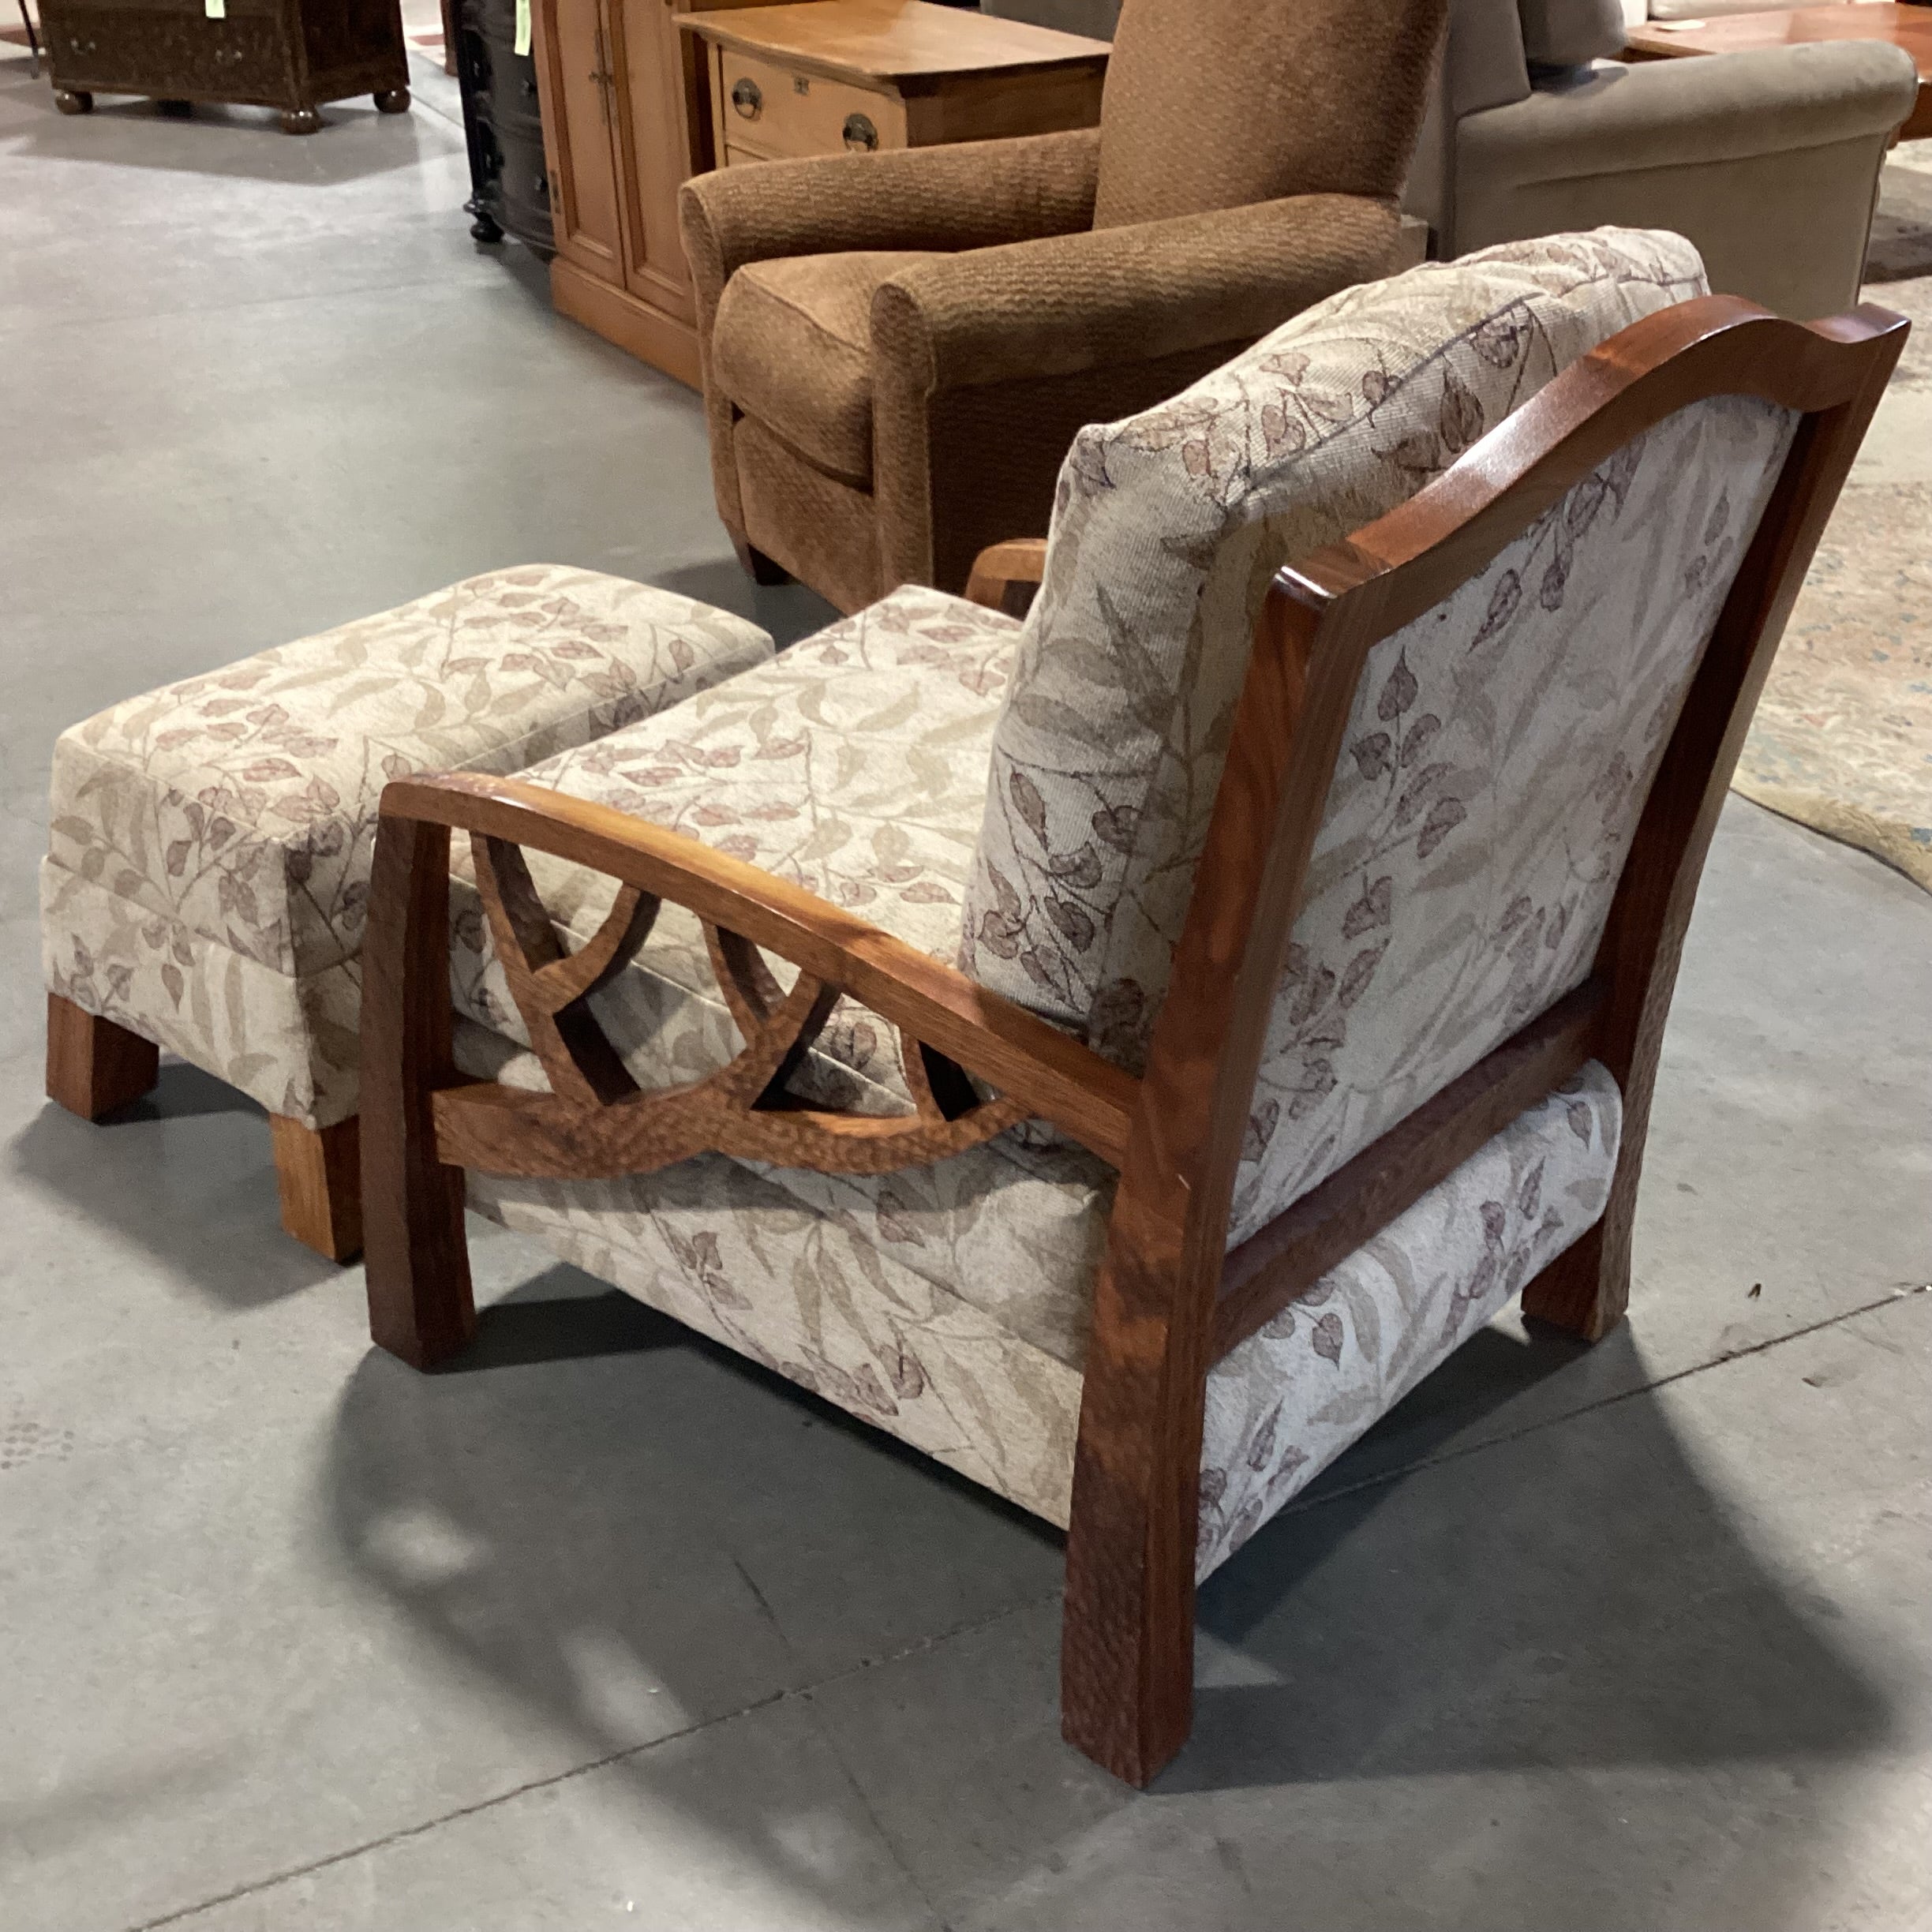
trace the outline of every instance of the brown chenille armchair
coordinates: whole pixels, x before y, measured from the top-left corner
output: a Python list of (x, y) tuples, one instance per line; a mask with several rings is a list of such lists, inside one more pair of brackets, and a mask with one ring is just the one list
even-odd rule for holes
[(686, 184), (680, 216), (698, 295), (702, 359), (717, 507), (747, 566), (760, 576), (788, 571), (849, 612), (908, 581), (957, 592), (982, 547), (1017, 533), (1046, 531), (1058, 466), (1080, 426), (1131, 414), (1174, 393), (1312, 302), (1399, 266), (1404, 242), (1396, 203), (1421, 123), (1446, 0), (1129, 0), (1121, 15), (1099, 128), (1032, 137), (736, 167)]

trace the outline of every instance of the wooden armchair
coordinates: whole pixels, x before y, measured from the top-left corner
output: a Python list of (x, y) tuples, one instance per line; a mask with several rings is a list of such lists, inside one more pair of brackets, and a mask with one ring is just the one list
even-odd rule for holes
[[(1594, 1339), (1622, 1314), (1651, 1086), (1684, 931), (1728, 777), (1780, 628), (1906, 331), (1880, 309), (1799, 326), (1721, 296), (1670, 303), (1653, 238), (1593, 238), (1610, 272), (1502, 298), (1526, 248), (1474, 268), (1425, 268), (1281, 334), (1140, 425), (1088, 431), (1070, 458), (1052, 541), (983, 558), (975, 591), (994, 601), (1011, 576), (1044, 579), (1026, 630), (927, 592), (784, 653), (736, 713), (720, 687), (710, 711), (560, 773), (567, 788), (464, 774), (396, 783), (384, 793), (365, 965), (363, 1129), (369, 1288), (375, 1339), (418, 1366), (462, 1349), (474, 1329), (462, 1207), (480, 1205), (1069, 1526), (1062, 1715), (1067, 1738), (1128, 1781), (1144, 1784), (1183, 1744), (1190, 1722), (1195, 1583), (1512, 1293), (1533, 1314)], [(608, 803), (626, 769), (706, 770), (706, 801), (777, 796), (725, 755), (735, 717), (788, 751), (780, 680), (819, 679), (806, 708), (836, 732), (841, 679), (891, 660), (942, 712), (990, 665), (983, 824), (965, 887), (960, 967), (919, 941), (903, 896), (933, 882), (914, 830), (886, 844), (867, 897), (822, 862), (829, 804), (775, 871), (735, 856), (687, 788), (655, 824)], [(1289, 567), (1278, 556), (1308, 529), (1284, 410), (1327, 357), (1372, 339), (1394, 384), (1329, 444), (1383, 452), (1401, 421), (1447, 421), (1464, 447), (1417, 495)], [(612, 994), (674, 936), (681, 907), (741, 1043), (706, 1069), (625, 1036)], [(1107, 678), (1159, 728), (1136, 822), (1086, 792), (1043, 796), (1047, 745), (1094, 728), (1054, 680)], [(1118, 575), (1103, 520), (1218, 477), (1216, 540), (1151, 567), (1198, 574), (1176, 634), (1159, 628), (1165, 584)], [(515, 1009), (488, 1030), (451, 1014), (450, 918), (477, 919), (450, 834), (468, 835), (482, 916)], [(1082, 961), (1138, 944), (1124, 912), (1100, 934), (1092, 893), (1121, 886), (1150, 928), (1136, 1006), (1110, 968), (1080, 1008)], [(1023, 1221), (1030, 1269), (996, 1281), (972, 1243), (1000, 1214)], [(1383, 324), (1421, 300), (1447, 326), (1398, 369)], [(1159, 939), (1161, 882), (1133, 867), (1174, 829), (1178, 937)], [(1163, 760), (1192, 741), (1198, 805), (1162, 817)], [(1118, 659), (1080, 631), (1081, 599), (1106, 585)], [(828, 1065), (889, 1096), (869, 1111), (827, 1103)], [(903, 1080), (858, 1046), (853, 1014), (898, 1040)], [(1229, 676), (1238, 702), (1176, 726), (1198, 694)], [(660, 963), (650, 996), (661, 1031), (682, 968)], [(1247, 462), (1236, 515), (1224, 455)], [(1361, 459), (1352, 500), (1389, 466)], [(1105, 479), (1082, 511), (1080, 466)], [(839, 1352), (869, 1322), (869, 1355)]]

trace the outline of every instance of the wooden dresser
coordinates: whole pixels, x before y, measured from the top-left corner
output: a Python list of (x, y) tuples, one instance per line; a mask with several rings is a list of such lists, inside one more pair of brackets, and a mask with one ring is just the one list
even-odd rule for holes
[(699, 379), (694, 297), (677, 225), (677, 191), (691, 174), (749, 161), (1042, 132), (1096, 123), (1108, 45), (918, 0), (800, 0), (775, 6), (751, 0), (535, 0), (536, 55), (556, 253), (550, 268), (555, 306), (640, 358), (697, 388)]
[(386, 113), (408, 109), (408, 69), (399, 0), (41, 0), (41, 20), (58, 107), (69, 114), (89, 111), (95, 92), (140, 95), (163, 99), (260, 105), (280, 109), (282, 128), (291, 134), (311, 133), (320, 127), (320, 104), (367, 92)]
[(1003, 137), (1097, 125), (1110, 44), (917, 0), (814, 0), (814, 3), (769, 5), (747, 10), (692, 13), (680, 24), (704, 43), (717, 164)]

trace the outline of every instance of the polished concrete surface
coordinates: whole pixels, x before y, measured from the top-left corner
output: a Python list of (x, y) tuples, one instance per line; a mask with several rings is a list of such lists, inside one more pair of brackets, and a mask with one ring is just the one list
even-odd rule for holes
[(1733, 800), (1690, 937), (1659, 1095), (1631, 1322), (1593, 1351), (1498, 1321), (1213, 1580), (1202, 1599), (1195, 1739), (1149, 1794), (1129, 1792), (1058, 1742), (1054, 1705), (1060, 1552), (1052, 1533), (524, 1245), (479, 1238), (484, 1337), (458, 1372), (420, 1378), (366, 1344), (358, 1271), (326, 1267), (280, 1235), (260, 1112), (191, 1069), (169, 1065), (153, 1100), (95, 1129), (43, 1104), (34, 886), (47, 748), (58, 728), (117, 698), (488, 567), (539, 558), (602, 566), (728, 602), (796, 636), (820, 615), (807, 594), (751, 591), (713, 518), (696, 399), (550, 314), (532, 266), (468, 242), (460, 140), (432, 77), (409, 118), (341, 107), (305, 142), (240, 113), (170, 122), (135, 103), (63, 122), (19, 60), (0, 64), (0, 1923), (10, 1932), (584, 1930), (1103, 1931), (1919, 1928), (1932, 1922), (1932, 903), (1878, 865)]

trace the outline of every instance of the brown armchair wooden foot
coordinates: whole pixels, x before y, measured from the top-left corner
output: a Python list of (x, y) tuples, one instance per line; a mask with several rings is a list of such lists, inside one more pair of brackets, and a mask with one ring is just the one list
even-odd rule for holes
[(762, 586), (777, 586), (793, 582), (791, 574), (777, 562), (742, 538), (734, 538), (734, 549), (743, 568), (755, 583)]
[(69, 1111), (93, 1121), (127, 1106), (151, 1091), (159, 1078), (159, 1046), (111, 1021), (91, 1013), (59, 994), (48, 994), (46, 1090), (48, 1096)]
[(362, 1243), (358, 1121), (354, 1116), (318, 1131), (288, 1116), (271, 1115), (270, 1123), (280, 1196), (282, 1225), (286, 1232), (329, 1260), (346, 1264), (360, 1252)]

